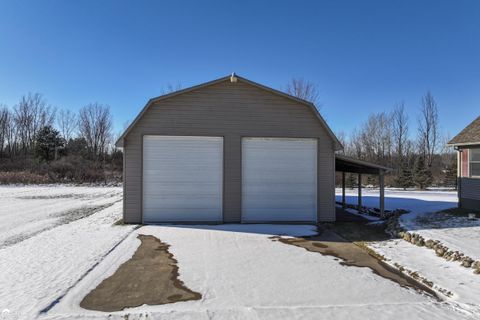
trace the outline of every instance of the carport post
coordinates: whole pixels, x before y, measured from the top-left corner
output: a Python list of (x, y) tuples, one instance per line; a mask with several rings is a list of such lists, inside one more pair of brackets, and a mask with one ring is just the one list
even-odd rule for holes
[(342, 208), (345, 209), (346, 207), (346, 193), (345, 189), (346, 181), (346, 175), (344, 171), (342, 173)]
[(379, 172), (379, 178), (380, 196), (380, 216), (382, 217), (384, 216), (385, 208), (384, 186), (384, 172), (385, 171), (381, 170)]
[(361, 211), (362, 205), (362, 176), (359, 172), (358, 177), (358, 211)]

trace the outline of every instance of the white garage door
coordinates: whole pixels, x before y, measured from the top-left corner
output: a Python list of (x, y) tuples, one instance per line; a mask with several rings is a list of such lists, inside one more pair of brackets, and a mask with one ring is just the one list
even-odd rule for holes
[(242, 221), (246, 222), (275, 221), (316, 221), (317, 195), (317, 139), (257, 138), (243, 138), (242, 143)]
[(143, 147), (143, 218), (145, 223), (183, 221), (222, 221), (223, 156), (223, 138), (218, 137), (166, 136), (144, 136)]

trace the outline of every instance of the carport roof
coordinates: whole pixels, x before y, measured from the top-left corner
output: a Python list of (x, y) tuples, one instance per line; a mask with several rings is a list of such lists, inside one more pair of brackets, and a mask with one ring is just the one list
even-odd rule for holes
[(335, 163), (336, 171), (343, 172), (357, 173), (368, 174), (379, 174), (382, 172), (387, 172), (393, 169), (386, 167), (369, 162), (348, 157), (340, 154), (335, 154)]

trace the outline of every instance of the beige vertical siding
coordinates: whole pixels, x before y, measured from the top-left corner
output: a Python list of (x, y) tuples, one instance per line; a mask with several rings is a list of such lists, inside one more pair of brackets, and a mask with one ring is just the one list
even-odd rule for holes
[(334, 157), (334, 141), (311, 109), (306, 105), (242, 82), (233, 83), (226, 81), (159, 101), (149, 108), (126, 136), (124, 141), (125, 163), (125, 197), (124, 220), (130, 223), (142, 223), (142, 137), (147, 134), (174, 135), (224, 136), (224, 222), (240, 222), (241, 208), (241, 137), (281, 137), (318, 138), (318, 220), (323, 221), (335, 220), (334, 193), (335, 162)]

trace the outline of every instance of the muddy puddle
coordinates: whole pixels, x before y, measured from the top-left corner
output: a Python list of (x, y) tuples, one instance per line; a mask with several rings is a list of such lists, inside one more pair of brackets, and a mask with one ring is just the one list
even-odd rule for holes
[(113, 275), (107, 278), (85, 297), (80, 304), (82, 308), (107, 312), (120, 311), (126, 308), (144, 305), (159, 305), (182, 301), (197, 300), (201, 299), (201, 294), (193, 291), (186, 287), (182, 281), (178, 279), (179, 274), (177, 262), (169, 251), (169, 245), (162, 242), (156, 237), (148, 235), (138, 235), (141, 244), (131, 259), (120, 266)]
[(376, 274), (384, 278), (392, 281), (403, 287), (411, 288), (420, 292), (425, 293), (439, 300), (439, 296), (429, 287), (419, 282), (404, 274), (395, 268), (382, 261), (380, 257), (375, 257), (357, 245), (342, 238), (335, 233), (329, 230), (322, 230), (320, 234), (312, 237), (296, 238), (287, 238), (276, 236), (270, 237), (271, 240), (280, 242), (284, 244), (296, 246), (307, 250), (329, 256), (333, 256), (341, 265), (355, 267), (363, 267), (370, 268)]

